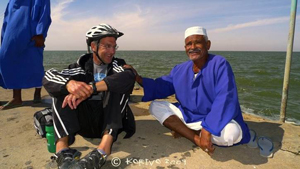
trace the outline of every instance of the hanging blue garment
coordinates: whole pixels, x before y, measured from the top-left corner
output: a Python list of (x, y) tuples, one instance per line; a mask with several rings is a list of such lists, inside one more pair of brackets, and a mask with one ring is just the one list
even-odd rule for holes
[(35, 41), (31, 40), (34, 35), (42, 35), (45, 39), (51, 22), (50, 11), (50, 0), (10, 0), (5, 11), (1, 35), (0, 60), (0, 86), (7, 89), (20, 89), (36, 87), (42, 87), (42, 79), (44, 75), (43, 58), (43, 53), (44, 47), (35, 47)]

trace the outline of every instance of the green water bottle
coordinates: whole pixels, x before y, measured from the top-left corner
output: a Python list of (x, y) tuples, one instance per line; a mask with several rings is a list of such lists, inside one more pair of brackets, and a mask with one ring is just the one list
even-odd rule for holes
[(45, 126), (46, 134), (47, 144), (48, 150), (50, 153), (54, 153), (56, 152), (55, 137), (54, 132), (54, 128), (52, 124), (51, 125), (47, 125)]

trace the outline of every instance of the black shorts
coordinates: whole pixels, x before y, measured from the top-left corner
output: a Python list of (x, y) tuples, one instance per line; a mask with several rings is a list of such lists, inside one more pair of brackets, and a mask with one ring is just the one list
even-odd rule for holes
[(54, 126), (55, 132), (56, 142), (60, 138), (64, 137), (69, 136), (69, 145), (73, 144), (75, 140), (75, 135), (78, 134), (84, 137), (93, 138), (101, 138), (107, 126), (107, 117), (105, 117), (104, 112), (102, 101), (94, 100), (88, 100), (84, 101), (77, 106), (77, 109), (71, 109), (68, 105), (64, 108), (62, 108), (62, 103), (65, 97), (61, 97), (57, 98), (54, 98), (52, 107), (53, 109)]

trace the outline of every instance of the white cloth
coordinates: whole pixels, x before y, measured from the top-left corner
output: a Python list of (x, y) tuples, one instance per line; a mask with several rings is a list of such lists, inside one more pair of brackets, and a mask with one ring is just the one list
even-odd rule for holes
[(188, 36), (195, 35), (203, 35), (207, 37), (207, 33), (205, 28), (199, 26), (195, 26), (193, 27), (187, 28), (185, 32), (185, 40)]
[[(185, 122), (181, 112), (177, 107), (170, 103), (166, 101), (153, 101), (150, 105), (149, 110), (152, 116), (153, 115), (163, 126), (163, 123), (166, 119), (172, 115), (174, 115), (178, 116), (181, 121), (189, 128), (193, 130), (201, 130), (202, 126), (201, 125), (202, 121), (191, 123), (187, 123)], [(221, 132), (221, 136), (220, 137), (213, 135), (212, 136), (212, 142), (217, 145), (222, 146), (231, 146), (241, 141), (243, 133), (241, 128), (238, 123), (234, 120), (233, 120), (227, 124)]]

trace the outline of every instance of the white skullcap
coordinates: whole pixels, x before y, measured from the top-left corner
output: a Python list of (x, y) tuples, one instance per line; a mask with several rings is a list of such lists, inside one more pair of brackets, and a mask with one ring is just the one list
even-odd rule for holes
[(206, 29), (202, 27), (198, 26), (194, 26), (194, 27), (187, 28), (185, 32), (185, 40), (188, 36), (195, 35), (203, 35), (207, 37)]

